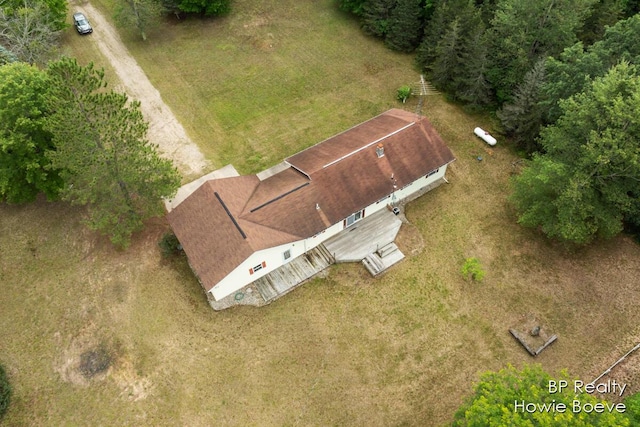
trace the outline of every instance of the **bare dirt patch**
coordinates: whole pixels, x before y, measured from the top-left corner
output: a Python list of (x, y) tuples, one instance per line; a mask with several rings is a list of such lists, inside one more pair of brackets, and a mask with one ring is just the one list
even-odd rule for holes
[(86, 351), (80, 355), (80, 361), (79, 368), (80, 372), (85, 378), (90, 379), (97, 375), (107, 371), (112, 363), (112, 358), (110, 352), (103, 343), (97, 347)]
[(113, 27), (101, 14), (97, 9), (87, 2), (75, 0), (71, 2), (72, 9), (85, 13), (94, 27), (94, 32), (89, 36), (110, 63), (121, 82), (124, 90), (131, 98), (140, 101), (143, 114), (149, 124), (148, 137), (150, 142), (156, 145), (164, 156), (173, 160), (179, 171), (187, 177), (194, 177), (202, 175), (209, 165), (198, 147), (190, 138), (171, 110), (164, 102), (158, 91), (151, 83), (144, 72), (130, 54)]
[(96, 328), (94, 324), (89, 324), (65, 345), (64, 340), (59, 332), (55, 334), (55, 339), (57, 343), (57, 347), (61, 349), (57, 361), (54, 365), (54, 369), (60, 376), (63, 381), (68, 382), (77, 386), (88, 387), (91, 381), (99, 381), (104, 379), (109, 375), (111, 367), (114, 361), (114, 353), (105, 342), (100, 340), (95, 333)]

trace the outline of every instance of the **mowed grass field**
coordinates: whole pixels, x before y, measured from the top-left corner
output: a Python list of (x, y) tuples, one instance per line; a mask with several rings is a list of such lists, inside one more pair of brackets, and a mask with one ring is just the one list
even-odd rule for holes
[[(0, 355), (15, 390), (5, 425), (368, 425), (445, 425), (483, 372), (536, 361), (552, 373), (562, 369), (589, 382), (636, 343), (640, 335), (639, 289), (640, 247), (626, 236), (576, 249), (550, 243), (534, 231), (518, 227), (507, 199), (515, 157), (502, 145), (490, 151), (472, 136), (474, 126), (492, 127), (486, 118), (471, 116), (437, 96), (431, 96), (423, 109), (457, 156), (447, 175), (449, 182), (405, 207), (411, 225), (404, 225), (397, 242), (408, 258), (375, 280), (358, 264), (333, 265), (327, 277), (315, 279), (267, 307), (212, 311), (184, 258), (164, 260), (156, 244), (168, 227), (163, 219), (152, 220), (125, 253), (115, 250), (106, 239), (86, 230), (81, 223), (82, 209), (43, 201), (24, 206), (0, 205)], [(395, 88), (418, 79), (410, 57), (391, 53), (378, 42), (362, 35), (357, 25), (335, 10), (331, 2), (253, 2), (236, 0), (233, 14), (220, 20), (173, 23), (144, 43), (124, 37), (134, 55), (191, 135), (217, 167), (232, 162), (241, 172), (254, 172), (393, 106)], [(534, 361), (507, 332), (525, 317), (534, 317), (560, 338)], [(464, 281), (459, 271), (466, 257), (478, 257), (487, 273), (482, 283)], [(633, 393), (640, 390), (636, 358), (611, 373), (611, 379), (626, 382)], [(109, 370), (88, 376), (86, 357), (92, 352), (109, 354)], [(85, 51), (90, 40), (83, 46), (73, 39), (73, 50)]]
[[(397, 105), (394, 93), (399, 86), (419, 81), (412, 57), (387, 50), (379, 42), (362, 34), (354, 20), (337, 10), (332, 1), (241, 1), (234, 1), (232, 14), (224, 18), (204, 20), (198, 18), (168, 19), (161, 28), (151, 31), (146, 43), (134, 32), (124, 28), (122, 37), (137, 60), (190, 135), (217, 168), (231, 163), (242, 173), (257, 172), (278, 163), (287, 156)], [(95, 0), (94, 4), (111, 16), (114, 0)]]

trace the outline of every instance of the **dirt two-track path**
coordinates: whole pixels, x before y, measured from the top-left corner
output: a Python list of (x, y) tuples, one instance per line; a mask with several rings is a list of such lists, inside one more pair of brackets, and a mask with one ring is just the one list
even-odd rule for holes
[(189, 138), (184, 129), (168, 106), (163, 101), (158, 91), (151, 83), (144, 72), (127, 50), (113, 26), (108, 22), (96, 8), (86, 1), (72, 0), (70, 4), (70, 13), (78, 11), (83, 12), (88, 18), (92, 25), (94, 30), (90, 37), (110, 63), (130, 98), (140, 101), (143, 115), (149, 123), (148, 139), (152, 143), (157, 145), (163, 156), (171, 159), (183, 176), (194, 177), (202, 175), (209, 164), (197, 145)]

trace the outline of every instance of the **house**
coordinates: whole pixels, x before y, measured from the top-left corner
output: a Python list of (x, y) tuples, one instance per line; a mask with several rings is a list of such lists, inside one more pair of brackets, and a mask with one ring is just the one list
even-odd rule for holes
[(232, 168), (183, 187), (174, 200), (168, 203), (168, 221), (181, 244), (194, 271), (214, 308), (221, 307), (215, 303), (234, 297), (236, 301), (243, 299), (250, 284), (297, 260), (313, 263), (312, 252), (322, 258), (321, 244), (374, 214), (418, 194), (425, 189), (443, 180), (448, 164), (456, 159), (427, 119), (399, 109), (392, 109), (350, 129), (297, 153), (278, 165), (256, 175), (240, 176)]

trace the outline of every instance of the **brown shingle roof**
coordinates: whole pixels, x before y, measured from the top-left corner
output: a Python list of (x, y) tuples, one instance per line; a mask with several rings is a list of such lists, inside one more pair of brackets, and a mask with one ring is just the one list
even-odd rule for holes
[(401, 110), (391, 110), (332, 137), (288, 158), (287, 162), (308, 175), (315, 173), (328, 164), (370, 144), (374, 144), (389, 134), (397, 131), (415, 120), (416, 116)]
[[(232, 207), (236, 201), (227, 191), (217, 192), (221, 187), (217, 181), (207, 181), (192, 194), (170, 212), (167, 217), (176, 235), (180, 241), (189, 259), (191, 266), (200, 279), (203, 286), (208, 291), (238, 265), (236, 260), (250, 256), (253, 249), (239, 231), (216, 196), (216, 192), (224, 202), (228, 209)], [(251, 177), (240, 177), (240, 179), (229, 178), (221, 181), (234, 180), (239, 189), (245, 187)], [(222, 188), (227, 187), (223, 183)]]
[[(290, 167), (262, 181), (255, 176), (234, 177), (209, 181), (168, 214), (168, 218), (204, 288), (209, 290), (255, 251), (310, 237), (390, 194), (394, 184), (399, 189), (432, 171), (454, 160), (453, 155), (425, 117), (416, 122), (417, 116), (401, 110), (391, 110), (291, 157), (287, 161), (304, 174)], [(384, 156), (379, 158), (376, 153), (378, 142), (384, 146)]]

